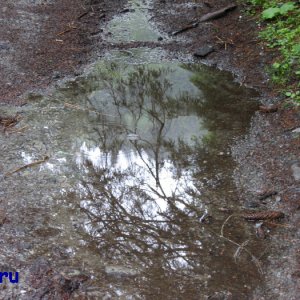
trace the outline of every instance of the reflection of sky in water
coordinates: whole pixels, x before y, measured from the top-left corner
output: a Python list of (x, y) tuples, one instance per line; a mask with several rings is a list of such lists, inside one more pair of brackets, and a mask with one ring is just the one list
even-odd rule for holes
[[(98, 147), (94, 147), (88, 148), (85, 142), (84, 142), (76, 154), (76, 162), (79, 167), (84, 169), (84, 165), (85, 161), (89, 161), (96, 170), (105, 169), (111, 170), (111, 173), (115, 171), (122, 173), (127, 173), (131, 176), (124, 176), (122, 185), (126, 185), (128, 187), (135, 187), (139, 182), (139, 187), (143, 189), (151, 198), (156, 201), (156, 206), (151, 202), (147, 202), (143, 204), (145, 211), (151, 211), (152, 217), (157, 219), (159, 218), (158, 214), (165, 213), (168, 207), (165, 197), (184, 196), (186, 203), (191, 203), (193, 198), (186, 194), (186, 189), (192, 190), (196, 191), (191, 178), (192, 172), (189, 170), (183, 170), (180, 177), (175, 178), (176, 168), (171, 161), (166, 159), (160, 167), (159, 170), (159, 178), (160, 186), (159, 188), (155, 178), (147, 168), (146, 163), (154, 172), (155, 161), (143, 150), (138, 154), (132, 150), (128, 153), (125, 153), (122, 149), (117, 156), (117, 160), (111, 161), (111, 154), (106, 154)], [(183, 210), (185, 209), (185, 204), (175, 201), (177, 208)], [(119, 197), (117, 185), (114, 190), (115, 195)], [(126, 204), (129, 211), (131, 207), (130, 199)]]
[[(32, 129), (47, 123), (38, 134), (33, 130), (27, 133), (32, 141), (41, 139), (46, 147), (39, 147), (50, 153), (34, 152), (27, 148), (21, 154), (24, 164), (29, 164), (42, 158), (44, 154), (49, 154), (50, 160), (26, 171), (38, 176), (37, 168), (45, 174), (50, 173), (54, 180), (48, 181), (58, 192), (59, 205), (46, 213), (48, 217), (58, 215), (54, 220), (62, 228), (69, 228), (69, 218), (76, 220), (76, 230), (67, 229), (61, 233), (62, 245), (74, 262), (86, 263), (82, 258), (94, 253), (93, 244), (97, 243), (97, 265), (116, 263), (138, 265), (144, 272), (139, 276), (145, 281), (137, 285), (153, 292), (157, 287), (150, 276), (157, 278), (160, 283), (172, 281), (171, 289), (176, 294), (183, 287), (192, 291), (194, 298), (200, 298), (195, 287), (203, 288), (204, 272), (221, 273), (223, 278), (218, 288), (224, 287), (223, 282), (225, 277), (230, 281), (234, 273), (227, 272), (215, 257), (221, 253), (220, 244), (208, 229), (220, 230), (218, 221), (205, 224), (205, 217), (216, 213), (202, 194), (206, 193), (208, 182), (196, 173), (202, 170), (202, 153), (208, 165), (214, 165), (214, 157), (199, 151), (204, 137), (211, 137), (218, 130), (226, 134), (215, 135), (220, 139), (234, 136), (233, 128), (248, 125), (249, 113), (242, 109), (248, 105), (240, 102), (244, 95), (227, 93), (225, 88), (229, 86), (229, 91), (237, 89), (221, 77), (204, 69), (168, 63), (146, 66), (139, 74), (138, 65), (129, 65), (128, 60), (135, 64), (153, 61), (162, 55), (160, 51), (138, 48), (112, 54), (123, 60), (127, 54), (125, 66), (121, 64), (114, 69), (105, 62), (99, 63), (91, 77), (79, 80), (62, 91), (60, 104), (67, 102), (84, 109), (63, 109), (59, 107), (53, 109), (51, 99), (47, 99), (47, 103), (55, 113), (35, 114), (28, 122)], [(147, 20), (134, 18), (129, 23), (127, 17), (134, 16), (132, 11), (113, 20), (110, 24), (113, 38), (125, 40), (141, 38), (136, 35), (136, 24), (143, 26)], [(128, 294), (127, 287), (122, 288), (119, 282), (111, 285), (99, 280), (98, 273), (94, 273), (94, 260), (87, 260), (98, 283), (108, 289), (106, 298), (121, 297), (136, 299)], [(142, 31), (144, 40), (157, 40), (157, 33), (145, 27)], [(242, 265), (242, 270), (234, 284), (249, 284)], [(212, 204), (220, 205), (218, 195), (208, 193)], [(171, 86), (164, 91), (163, 79), (168, 79)], [(139, 94), (144, 99), (142, 111), (139, 105)], [(52, 194), (44, 185), (41, 190), (43, 194)], [(156, 76), (151, 70), (163, 70), (160, 76)], [(39, 182), (35, 176), (27, 176), (30, 184), (32, 180)], [(130, 83), (129, 74), (137, 74)], [(163, 132), (159, 132), (161, 122), (164, 126)], [(42, 253), (50, 250), (47, 244)], [(122, 99), (127, 99), (127, 105), (123, 105)], [(36, 201), (37, 205), (41, 198), (39, 193)], [(207, 249), (213, 249), (212, 253), (206, 254)], [(194, 281), (198, 275), (202, 282)], [(178, 149), (188, 149), (187, 154)], [(166, 289), (163, 285), (160, 290), (164, 293)], [(184, 295), (181, 299), (193, 299)], [(225, 198), (227, 190), (221, 191)], [(136, 6), (136, 15), (141, 13)], [(235, 272), (237, 264), (232, 264)], [(108, 76), (106, 83), (103, 74)], [(41, 211), (47, 207), (44, 203)], [(245, 235), (239, 231), (239, 237)], [(237, 113), (233, 107), (238, 107)], [(75, 263), (76, 269), (80, 266)]]
[(30, 156), (32, 155), (26, 153), (23, 151), (22, 150), (21, 155), (25, 164), (29, 164), (33, 162), (34, 161), (33, 156)]

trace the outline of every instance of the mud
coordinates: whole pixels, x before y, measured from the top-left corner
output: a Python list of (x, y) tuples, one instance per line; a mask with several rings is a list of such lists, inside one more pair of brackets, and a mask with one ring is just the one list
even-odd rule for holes
[[(2, 239), (5, 247), (2, 252), (3, 269), (22, 270), (27, 279), (19, 289), (10, 290), (10, 286), (5, 285), (2, 295), (23, 299), (116, 298), (171, 298), (224, 299), (297, 299), (299, 284), (299, 127), (299, 111), (279, 105), (277, 112), (267, 114), (257, 111), (252, 118), (251, 127), (247, 131), (248, 118), (242, 128), (233, 121), (235, 117), (228, 117), (226, 112), (238, 109), (243, 114), (245, 107), (243, 94), (237, 93), (237, 97), (241, 97), (241, 105), (235, 104), (220, 112), (219, 120), (225, 119), (226, 128), (240, 128), (232, 135), (223, 134), (213, 120), (216, 116), (212, 109), (206, 111), (209, 128), (230, 139), (218, 144), (211, 134), (205, 139), (210, 145), (211, 159), (200, 159), (210, 170), (201, 175), (200, 169), (197, 179), (213, 186), (221, 182), (220, 192), (204, 194), (205, 205), (200, 207), (181, 201), (180, 210), (170, 209), (171, 215), (163, 214), (167, 218), (168, 226), (149, 224), (147, 217), (135, 213), (141, 204), (123, 209), (113, 204), (113, 198), (128, 191), (109, 192), (117, 180), (132, 173), (114, 173), (115, 179), (103, 171), (103, 161), (95, 163), (92, 159), (97, 151), (93, 142), (96, 124), (93, 111), (104, 113), (95, 99), (104, 96), (99, 90), (99, 74), (70, 81), (66, 75), (81, 74), (86, 63), (99, 57), (105, 60), (133, 64), (154, 63), (161, 60), (202, 63), (232, 72), (240, 86), (253, 87), (260, 91), (262, 104), (277, 103), (278, 99), (269, 82), (264, 70), (276, 54), (265, 51), (264, 46), (258, 42), (256, 32), (260, 29), (251, 18), (244, 15), (241, 6), (219, 19), (209, 21), (175, 36), (171, 33), (184, 27), (207, 13), (229, 5), (229, 1), (149, 1), (140, 5), (138, 1), (122, 2), (96, 1), (63, 1), (28, 1), (8, 2), (2, 9), (2, 24), (7, 30), (1, 32), (1, 64), (3, 68), (1, 90), (1, 102), (32, 103), (22, 108), (3, 106), (0, 115), (13, 117), (20, 113), (23, 119), (16, 129), (29, 125), (25, 132), (5, 133), (2, 143), (3, 162), (0, 167), (1, 174), (38, 159), (45, 153), (53, 156), (46, 168), (39, 168), (37, 173), (29, 168), (25, 173), (3, 181), (1, 222), (4, 232)], [(204, 234), (205, 243), (210, 239), (209, 230), (218, 231), (226, 218), (220, 211), (235, 213), (244, 207), (255, 211), (272, 210), (284, 212), (287, 217), (282, 223), (274, 224), (270, 232), (266, 231), (265, 240), (256, 240), (254, 228), (235, 220), (227, 229), (230, 237), (242, 244), (249, 235), (255, 242), (249, 246), (252, 253), (261, 260), (262, 277), (244, 252), (240, 259), (237, 273), (232, 254), (237, 248), (214, 239), (210, 261), (196, 261), (194, 256), (202, 256), (196, 246), (198, 241), (187, 221)], [(79, 130), (89, 143), (81, 146), (81, 164), (64, 164), (72, 155), (78, 141), (70, 149), (68, 143), (79, 118), (86, 121)], [(212, 94), (215, 89), (236, 90), (238, 86), (233, 87), (215, 74), (202, 80), (201, 88)], [(101, 122), (121, 137), (124, 133), (116, 124), (116, 119)], [(176, 167), (178, 175), (186, 168), (193, 170), (189, 156)], [(175, 262), (171, 252), (185, 258), (183, 251), (193, 267), (193, 272), (181, 261)], [(72, 104), (92, 111), (66, 112), (66, 99)], [(137, 36), (134, 26), (144, 27), (148, 20), (153, 26), (151, 30)], [(131, 143), (137, 143), (141, 136), (132, 130), (125, 135)], [(138, 22), (126, 23), (131, 13), (144, 11)], [(194, 57), (204, 46), (214, 50), (200, 58)], [(87, 182), (81, 171), (103, 180)], [(150, 250), (145, 262), (139, 254), (140, 247)], [(57, 95), (50, 87), (56, 80), (61, 87)], [(82, 176), (83, 180), (78, 192), (72, 188)], [(216, 171), (220, 166), (224, 166), (223, 182)], [(154, 237), (161, 247), (152, 247), (153, 257), (150, 242)], [(96, 201), (104, 197), (109, 201), (103, 207)], [(145, 195), (143, 190), (133, 187), (135, 195)], [(96, 131), (101, 137), (106, 136), (106, 128)], [(198, 262), (208, 268), (200, 271), (196, 267)], [(109, 140), (109, 145), (120, 145), (120, 141)], [(122, 229), (115, 219), (115, 215), (122, 219)], [(195, 243), (185, 239), (182, 235), (194, 237)], [(61, 137), (62, 127), (70, 136)], [(36, 91), (27, 98), (23, 92)], [(113, 150), (107, 158), (118, 157)], [(103, 253), (99, 262), (99, 244)], [(198, 217), (206, 222), (199, 226)], [(88, 265), (79, 266), (81, 261), (87, 261)], [(138, 228), (135, 237), (129, 234)], [(45, 239), (54, 245), (49, 248)], [(191, 153), (186, 144), (184, 150)], [(247, 118), (253, 113), (252, 106)], [(228, 150), (221, 149), (226, 143)], [(120, 242), (111, 245), (114, 239)], [(215, 107), (223, 106), (220, 101)], [(149, 230), (149, 237), (143, 234)], [(129, 253), (136, 253), (131, 259)], [(16, 153), (21, 155), (17, 160)]]
[[(269, 266), (266, 266), (266, 287), (264, 291), (260, 290), (254, 297), (261, 299), (297, 299), (300, 291), (299, 274), (300, 261), (299, 252), (299, 212), (300, 196), (298, 171), (300, 153), (299, 136), (298, 129), (300, 125), (300, 113), (298, 108), (291, 107), (287, 104), (282, 104), (277, 112), (266, 114), (257, 112), (252, 121), (252, 126), (247, 136), (236, 144), (233, 150), (234, 155), (238, 164), (235, 175), (235, 181), (246, 207), (257, 209), (274, 209), (284, 211), (289, 217), (289, 222), (286, 228), (277, 228), (277, 234), (271, 236), (272, 248), (269, 258)], [(239, 8), (231, 12), (226, 17), (201, 25), (176, 36), (178, 40), (182, 39), (186, 40), (188, 53), (193, 54), (206, 45), (215, 49), (209, 55), (200, 61), (232, 72), (236, 75), (236, 79), (243, 85), (255, 87), (260, 91), (261, 95), (260, 101), (264, 104), (273, 104), (280, 103), (280, 99), (270, 85), (266, 72), (267, 66), (272, 63), (277, 53), (265, 48), (263, 43), (259, 42), (257, 35), (260, 29), (260, 25), (255, 23), (253, 19), (243, 13), (243, 4), (239, 4)], [(229, 1), (194, 1), (188, 5), (183, 0), (174, 2), (164, 1), (154, 1), (161, 10), (155, 14), (155, 19), (165, 31), (172, 32), (184, 27), (207, 13), (233, 3)], [(259, 200), (261, 194), (271, 193), (264, 201)]]
[(13, 1), (5, 0), (1, 2), (0, 19), (1, 29), (0, 36), (0, 51), (1, 55), (0, 62), (1, 69), (0, 88), (0, 102), (16, 104), (21, 104), (25, 102), (24, 92), (44, 90), (54, 82), (68, 75), (73, 76), (80, 73), (80, 67), (95, 59), (93, 55), (95, 48), (104, 48), (105, 44), (99, 35), (106, 22), (123, 7), (126, 1), (105, 1), (95, 0), (91, 1), (77, 0), (63, 0), (59, 1), (45, 0), (21, 0)]

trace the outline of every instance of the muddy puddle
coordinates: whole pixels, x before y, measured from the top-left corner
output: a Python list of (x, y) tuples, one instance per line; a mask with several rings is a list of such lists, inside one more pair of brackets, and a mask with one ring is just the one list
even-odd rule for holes
[(156, 27), (150, 25), (149, 21), (150, 17), (148, 13), (152, 8), (151, 5), (151, 1), (129, 0), (128, 3), (128, 7), (121, 11), (119, 16), (117, 16), (112, 20), (104, 31), (104, 35), (105, 35), (108, 41), (115, 43), (119, 42), (142, 41), (140, 42), (149, 41), (156, 41), (160, 37), (159, 32), (154, 28)]
[(145, 49), (130, 49), (130, 56), (120, 51), (108, 53), (106, 58), (94, 64), (84, 76), (67, 82), (47, 97), (29, 96), (30, 104), (19, 108), (1, 107), (1, 115), (20, 113), (21, 119), (16, 127), (21, 131), (1, 133), (0, 138), (0, 156), (1, 207), (7, 216), (2, 225), (0, 260), (4, 271), (19, 271), (19, 285), (5, 284), (0, 293), (2, 298), (31, 299), (195, 299), (246, 299), (262, 280), (259, 259), (267, 246), (255, 237), (255, 228), (238, 217), (232, 217), (226, 226), (221, 227), (228, 216), (241, 210), (244, 203), (238, 199), (232, 177), (234, 166), (230, 151), (231, 144), (247, 131), (252, 116), (257, 107), (253, 93), (234, 83), (230, 75), (201, 65), (167, 61), (161, 58), (162, 51)]

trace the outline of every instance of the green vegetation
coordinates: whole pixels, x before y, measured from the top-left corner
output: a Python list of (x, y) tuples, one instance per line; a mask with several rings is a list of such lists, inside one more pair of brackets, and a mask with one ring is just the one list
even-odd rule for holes
[(251, 11), (260, 14), (260, 18), (265, 26), (260, 33), (260, 37), (266, 41), (268, 47), (278, 49), (280, 54), (279, 56), (269, 69), (272, 79), (281, 89), (285, 96), (291, 98), (295, 103), (300, 104), (300, 37), (300, 8), (299, 1), (273, 0), (250, 0), (252, 7)]

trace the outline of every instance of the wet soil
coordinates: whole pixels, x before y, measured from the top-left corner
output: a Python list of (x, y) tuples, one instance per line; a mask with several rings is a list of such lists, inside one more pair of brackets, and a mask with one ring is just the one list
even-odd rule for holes
[(1, 55), (0, 62), (1, 69), (0, 86), (0, 102), (16, 104), (21, 104), (25, 101), (23, 96), (25, 92), (41, 89), (45, 89), (55, 81), (66, 76), (80, 73), (80, 67), (93, 59), (93, 49), (105, 47), (99, 35), (104, 25), (112, 16), (120, 11), (126, 1), (76, 0), (62, 0), (58, 1), (48, 0), (23, 0), (11, 1), (5, 0), (1, 2), (0, 19), (1, 28), (0, 37), (0, 51)]
[[(0, 34), (1, 68), (1, 102), (16, 104), (26, 102), (24, 93), (32, 90), (43, 89), (67, 75), (80, 74), (79, 68), (98, 56), (104, 57), (107, 50), (123, 50), (124, 55), (130, 55), (130, 49), (136, 47), (163, 48), (169, 51), (168, 58), (194, 61), (230, 71), (236, 76), (235, 80), (242, 85), (258, 89), (262, 95), (261, 99), (262, 104), (279, 103), (276, 93), (268, 83), (265, 67), (272, 62), (276, 54), (265, 49), (263, 44), (258, 41), (256, 33), (260, 29), (253, 18), (244, 16), (241, 6), (221, 18), (201, 24), (197, 27), (174, 36), (171, 33), (184, 27), (205, 14), (231, 4), (227, 1), (155, 1), (150, 13), (152, 22), (159, 26), (160, 32), (150, 41), (134, 41), (128, 40), (117, 42), (109, 41), (110, 31), (100, 32), (108, 20), (123, 9), (126, 1), (57, 1), (7, 1), (0, 12), (3, 29)], [(240, 137), (232, 148), (233, 157), (237, 163), (234, 178), (239, 198), (245, 207), (256, 210), (278, 210), (287, 214), (284, 224), (274, 225), (265, 242), (272, 247), (261, 251), (261, 257), (268, 261), (264, 265), (265, 287), (251, 287), (254, 295), (251, 299), (297, 299), (299, 284), (299, 215), (300, 195), (299, 184), (300, 122), (299, 111), (280, 105), (277, 112), (267, 114), (257, 111), (252, 120), (252, 125), (245, 137)], [(59, 257), (60, 265), (58, 273), (45, 258), (32, 260), (32, 268), (28, 276), (29, 284), (35, 289), (29, 297), (37, 299), (68, 299), (79, 286), (83, 289), (91, 286), (84, 284), (91, 277), (82, 271), (63, 270), (63, 260), (73, 255), (58, 246), (52, 255)], [(125, 275), (125, 280), (135, 281), (134, 269), (126, 269), (104, 271), (102, 281), (108, 284), (112, 281), (106, 277)], [(35, 235), (47, 238), (56, 236), (61, 228), (35, 228)], [(210, 295), (208, 299), (233, 299), (231, 292), (224, 288)], [(215, 50), (203, 59), (192, 56), (204, 46), (211, 46)], [(12, 240), (12, 247), (26, 253), (35, 247), (27, 240), (21, 242), (15, 247)], [(24, 216), (38, 218), (40, 207), (35, 208), (33, 203), (30, 213), (24, 207)], [(18, 221), (11, 218), (1, 218), (6, 226)], [(25, 260), (20, 257), (14, 265), (16, 269)], [(23, 198), (22, 191), (17, 189), (16, 197)], [(50, 280), (45, 281), (44, 274), (51, 274)], [(50, 199), (40, 194), (45, 204)], [(153, 291), (147, 290), (147, 296), (150, 300)], [(192, 283), (187, 278), (185, 288)], [(95, 295), (107, 296), (95, 290)], [(67, 194), (70, 199), (77, 198), (72, 194)], [(40, 184), (43, 185), (46, 178), (42, 178)], [(115, 298), (121, 290), (116, 289)], [(7, 170), (6, 166), (1, 165), (2, 170)], [(12, 237), (15, 230), (10, 228)], [(261, 197), (269, 193), (270, 197)], [(14, 261), (13, 254), (9, 261)], [(18, 235), (23, 231), (19, 228)]]
[[(277, 228), (276, 233), (271, 235), (270, 239), (274, 242), (274, 254), (277, 250), (278, 255), (271, 254), (268, 260), (271, 264), (267, 267), (266, 274), (267, 292), (259, 291), (256, 297), (260, 299), (297, 299), (300, 289), (299, 275), (300, 261), (299, 223), (300, 195), (299, 185), (300, 139), (299, 131), (300, 123), (300, 113), (298, 109), (287, 104), (280, 104), (283, 99), (278, 98), (276, 91), (269, 82), (266, 72), (267, 67), (276, 57), (276, 52), (267, 49), (257, 36), (260, 28), (253, 17), (246, 16), (243, 11), (244, 7), (242, 3), (236, 9), (228, 13), (225, 17), (202, 24), (177, 35), (176, 37), (187, 41), (186, 48), (191, 55), (197, 52), (204, 46), (213, 47), (214, 51), (199, 61), (233, 72), (240, 83), (244, 85), (256, 88), (261, 92), (261, 104), (279, 104), (279, 111), (267, 114), (258, 111), (252, 121), (252, 127), (246, 137), (233, 148), (238, 165), (236, 171), (235, 180), (240, 192), (240, 196), (245, 202), (245, 206), (253, 209), (260, 210), (276, 209), (285, 212), (289, 218), (287, 228)], [(186, 27), (201, 16), (232, 4), (230, 1), (193, 1), (187, 5), (186, 1), (157, 1), (154, 2), (160, 10), (156, 10), (155, 19), (163, 29), (171, 33)], [(261, 196), (269, 193), (272, 195), (262, 200)]]

